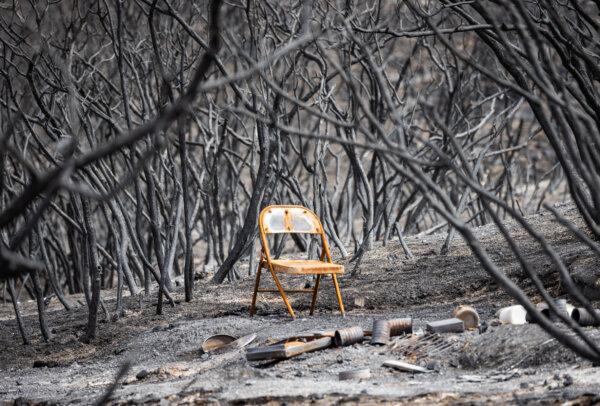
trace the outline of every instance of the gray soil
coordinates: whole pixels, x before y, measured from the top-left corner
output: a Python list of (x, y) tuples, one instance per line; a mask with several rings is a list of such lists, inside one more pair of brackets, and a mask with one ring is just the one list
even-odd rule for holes
[[(7, 403), (91, 404), (103, 394), (124, 362), (132, 365), (111, 399), (115, 403), (301, 404), (418, 403), (555, 403), (592, 404), (600, 401), (600, 369), (562, 347), (536, 325), (493, 325), (495, 311), (514, 302), (493, 281), (458, 237), (447, 257), (438, 254), (446, 234), (409, 237), (407, 241), (416, 257), (407, 260), (396, 239), (365, 254), (357, 275), (349, 275), (354, 265), (349, 263), (341, 284), (348, 315), (344, 319), (338, 315), (330, 279), (324, 279), (315, 315), (308, 316), (309, 298), (296, 296), (292, 301), (299, 318), (290, 320), (279, 297), (262, 295), (257, 316), (247, 316), (253, 281), (250, 276), (234, 283), (217, 286), (209, 284), (209, 274), (197, 282), (194, 302), (185, 303), (180, 289), (173, 293), (178, 302), (174, 308), (167, 306), (163, 316), (155, 316), (156, 299), (127, 298), (127, 315), (116, 321), (102, 318), (97, 339), (89, 345), (79, 342), (87, 315), (82, 296), (70, 296), (74, 308), (67, 313), (54, 298), (48, 308), (48, 321), (54, 337), (48, 344), (42, 341), (36, 325), (35, 303), (22, 303), (32, 345), (22, 346), (10, 304), (0, 305), (0, 401)], [(386, 346), (371, 346), (366, 342), (343, 348), (331, 348), (276, 362), (247, 362), (244, 349), (203, 355), (199, 350), (203, 340), (212, 334), (223, 333), (238, 336), (256, 332), (257, 338), (250, 347), (299, 334), (356, 325), (370, 330), (375, 318), (413, 317), (415, 331), (424, 330), (426, 322), (451, 317), (452, 310), (459, 304), (472, 305), (491, 326), (484, 332), (396, 337)], [(530, 223), (541, 231), (566, 263), (589, 281), (597, 266), (588, 249), (546, 214), (529, 217)], [(493, 226), (477, 228), (477, 236), (500, 268), (532, 296), (538, 297)], [(513, 223), (508, 227), (554, 296), (563, 295), (560, 280), (549, 259), (542, 254), (538, 245)], [(402, 360), (429, 368), (431, 373), (415, 374), (382, 367), (383, 361)], [(358, 381), (339, 381), (338, 372), (369, 367), (372, 377)], [(569, 205), (560, 207), (560, 212), (580, 225), (576, 211)], [(114, 309), (114, 292), (106, 291), (102, 295), (109, 313)], [(288, 285), (303, 285), (305, 280), (285, 279)], [(589, 327), (586, 331), (598, 341), (600, 332)]]

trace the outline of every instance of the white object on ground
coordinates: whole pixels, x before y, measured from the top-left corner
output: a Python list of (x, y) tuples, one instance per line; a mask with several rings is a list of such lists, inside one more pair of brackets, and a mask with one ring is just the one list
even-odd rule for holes
[(423, 367), (408, 363), (402, 361), (392, 360), (388, 360), (383, 363), (383, 366), (391, 367), (392, 368), (407, 372), (414, 372), (427, 373), (431, 371)]
[(497, 316), (499, 320), (503, 323), (508, 324), (513, 324), (518, 325), (527, 323), (526, 318), (527, 313), (522, 305), (515, 305), (507, 307), (501, 309), (497, 312)]

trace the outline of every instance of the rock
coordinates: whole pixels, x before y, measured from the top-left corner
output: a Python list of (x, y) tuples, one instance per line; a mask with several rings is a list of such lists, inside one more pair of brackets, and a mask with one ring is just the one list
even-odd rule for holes
[(552, 384), (551, 382), (549, 386), (548, 384), (548, 389), (553, 390), (553, 389), (557, 389), (560, 386), (558, 382), (552, 382)]
[(135, 377), (128, 377), (124, 379), (122, 383), (124, 386), (133, 384), (138, 381), (137, 380)]
[(432, 360), (428, 362), (427, 361), (426, 367), (428, 370), (439, 371), (441, 370), (441, 365), (440, 361), (436, 360)]
[(52, 368), (61, 366), (57, 361), (47, 360), (35, 360), (33, 364), (33, 368), (44, 368), (42, 367)]
[(355, 370), (345, 371), (339, 372), (338, 377), (339, 381), (346, 380), (356, 380), (369, 379), (371, 376), (370, 369), (358, 369), (360, 370)]
[(146, 369), (142, 369), (136, 374), (136, 378), (139, 380), (141, 380), (145, 378), (150, 374)]
[(484, 333), (487, 331), (489, 327), (487, 322), (485, 321), (483, 321), (479, 326), (478, 328), (479, 334), (483, 334)]

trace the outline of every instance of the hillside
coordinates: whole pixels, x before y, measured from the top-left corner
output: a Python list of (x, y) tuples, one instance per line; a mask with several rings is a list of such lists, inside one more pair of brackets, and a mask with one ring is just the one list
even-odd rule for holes
[[(262, 299), (257, 316), (249, 318), (248, 310), (253, 280), (247, 277), (233, 285), (209, 285), (207, 277), (197, 283), (196, 299), (190, 303), (179, 301), (174, 308), (167, 307), (164, 316), (155, 316), (155, 303), (126, 298), (127, 316), (115, 322), (102, 318), (97, 339), (88, 345), (79, 342), (84, 325), (68, 323), (73, 320), (84, 320), (80, 296), (69, 297), (75, 308), (70, 313), (61, 308), (55, 298), (49, 305), (49, 325), (54, 336), (50, 343), (43, 343), (35, 328), (35, 303), (24, 303), (27, 324), (34, 337), (32, 345), (22, 346), (9, 304), (2, 305), (0, 370), (3, 378), (0, 383), (0, 399), (6, 402), (87, 404), (99, 398), (112, 381), (121, 364), (129, 360), (132, 366), (113, 396), (117, 403), (159, 404), (161, 399), (183, 403), (302, 403), (309, 398), (316, 404), (399, 401), (409, 403), (444, 401), (554, 402), (575, 399), (586, 403), (599, 394), (600, 371), (561, 347), (535, 325), (490, 327), (482, 334), (476, 331), (443, 335), (437, 345), (425, 345), (419, 353), (406, 338), (396, 338), (386, 347), (372, 347), (367, 342), (348, 347), (328, 349), (273, 363), (246, 361), (243, 350), (203, 356), (199, 350), (204, 338), (219, 332), (237, 336), (256, 332), (257, 338), (250, 346), (307, 332), (357, 325), (369, 330), (373, 319), (412, 316), (415, 330), (422, 329), (427, 321), (449, 317), (457, 304), (469, 304), (477, 309), (482, 319), (489, 321), (500, 307), (513, 302), (497, 288), (460, 240), (456, 240), (448, 257), (436, 254), (446, 234), (407, 238), (407, 242), (415, 257), (407, 260), (398, 242), (394, 240), (367, 253), (357, 276), (345, 275), (340, 279), (348, 314), (342, 319), (335, 310), (333, 290), (325, 279), (315, 316), (308, 316), (308, 299), (299, 297), (292, 302), (300, 317), (292, 322), (278, 298)], [(528, 217), (546, 236), (568, 264), (585, 257), (588, 252), (565, 231), (561, 231), (547, 214)], [(477, 235), (496, 259), (504, 258), (504, 272), (520, 281), (519, 270), (492, 227), (477, 228)], [(557, 295), (563, 293), (553, 271), (526, 236), (517, 232), (517, 239), (549, 284), (551, 291)], [(415, 375), (382, 367), (382, 362), (388, 359), (402, 359), (408, 350), (414, 352), (411, 361), (434, 369), (434, 373)], [(372, 377), (362, 381), (338, 381), (339, 371), (369, 367)], [(561, 206), (560, 211), (573, 221), (578, 218), (573, 207)], [(104, 303), (109, 311), (115, 306), (110, 292), (103, 291)], [(600, 337), (596, 331), (589, 330), (593, 337)]]

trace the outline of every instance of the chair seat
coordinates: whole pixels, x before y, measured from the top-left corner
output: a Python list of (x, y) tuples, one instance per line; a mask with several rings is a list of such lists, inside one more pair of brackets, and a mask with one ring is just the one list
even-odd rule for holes
[[(298, 260), (279, 259), (271, 261), (274, 271), (291, 274), (340, 274), (344, 273), (344, 269), (343, 265), (325, 262), (317, 260)], [(266, 261), (264, 261), (262, 266), (267, 267)]]

